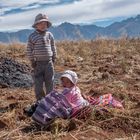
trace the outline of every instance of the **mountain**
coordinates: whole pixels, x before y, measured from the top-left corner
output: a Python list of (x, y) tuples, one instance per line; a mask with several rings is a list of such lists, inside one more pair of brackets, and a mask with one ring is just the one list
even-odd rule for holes
[(127, 19), (120, 22), (116, 22), (107, 27), (103, 30), (102, 35), (110, 36), (114, 37), (118, 37), (122, 35), (127, 35), (131, 37), (140, 37), (140, 15), (136, 16), (135, 18), (131, 18), (133, 17)]
[[(132, 17), (127, 19), (120, 22), (116, 22), (106, 27), (101, 27), (94, 25), (76, 25), (69, 23), (66, 22), (59, 25), (60, 26), (52, 27), (51, 26), (50, 31), (53, 33), (56, 40), (69, 40), (88, 39), (93, 39), (97, 37), (95, 36), (101, 35), (99, 36), (112, 37), (117, 38), (123, 35), (127, 35), (131, 37), (140, 37), (140, 15), (135, 16), (137, 17)], [(7, 43), (13, 41), (27, 42), (27, 39), (29, 35), (33, 30), (25, 29), (26, 30), (22, 30), (15, 32), (7, 33), (9, 32), (0, 32), (0, 42), (4, 42)]]
[(101, 29), (102, 29), (102, 27), (98, 27), (95, 25), (84, 25), (82, 26), (78, 25), (74, 25), (66, 22), (64, 23), (63, 23), (60, 25), (54, 28), (51, 28), (50, 30), (54, 35), (56, 39), (61, 40), (68, 40), (83, 39), (89, 39), (94, 38), (96, 37), (96, 33)]
[(22, 30), (15, 32), (9, 32), (11, 33), (5, 32), (7, 33), (3, 32), (0, 32), (0, 42), (4, 42), (4, 43), (16, 41), (22, 42), (26, 42), (29, 35), (32, 31), (33, 30), (25, 29), (23, 30)]

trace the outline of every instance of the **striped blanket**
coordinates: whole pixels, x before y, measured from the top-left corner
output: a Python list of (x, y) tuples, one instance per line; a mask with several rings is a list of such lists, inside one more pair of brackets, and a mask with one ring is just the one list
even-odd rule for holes
[(41, 124), (44, 125), (48, 124), (51, 120), (57, 118), (57, 117), (66, 119), (67, 118), (71, 115), (72, 110), (71, 106), (68, 102), (64, 95), (59, 93), (56, 91), (52, 91), (51, 93), (46, 96), (46, 97), (41, 100), (37, 108), (36, 109), (36, 110), (32, 116), (32, 119)]
[[(56, 118), (62, 118), (66, 119), (69, 118), (78, 116), (79, 119), (81, 115), (81, 118), (84, 118), (85, 116), (85, 114), (89, 116), (88, 114), (92, 112), (92, 108), (91, 110), (90, 106), (82, 106), (84, 107), (80, 109), (73, 113), (73, 109), (71, 105), (68, 101), (65, 95), (61, 94), (56, 91), (52, 91), (51, 93), (46, 96), (46, 97), (42, 99), (36, 109), (36, 110), (32, 116), (33, 120), (34, 120), (40, 124), (45, 125), (49, 124), (50, 122)], [(112, 97), (112, 94), (106, 94), (99, 97), (100, 98), (95, 98), (91, 97), (87, 99), (91, 106), (100, 106), (98, 107), (111, 106), (117, 108), (123, 108), (123, 105), (118, 101)]]
[(97, 98), (92, 97), (88, 98), (88, 100), (91, 105), (103, 107), (106, 106), (111, 106), (117, 108), (123, 108), (123, 106), (121, 102), (115, 99), (112, 95), (113, 94), (106, 94), (104, 95), (103, 95)]

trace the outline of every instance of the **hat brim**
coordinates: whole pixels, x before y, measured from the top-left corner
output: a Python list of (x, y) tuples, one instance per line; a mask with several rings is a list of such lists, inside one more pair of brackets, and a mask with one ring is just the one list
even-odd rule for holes
[(52, 26), (52, 23), (46, 19), (42, 19), (36, 22), (32, 25), (33, 29), (34, 27), (35, 29), (37, 24), (45, 21), (47, 23), (48, 27), (48, 28)]

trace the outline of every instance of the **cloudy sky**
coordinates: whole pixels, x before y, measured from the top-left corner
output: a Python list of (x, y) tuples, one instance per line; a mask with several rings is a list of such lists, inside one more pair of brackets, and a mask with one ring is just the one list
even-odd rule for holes
[(133, 16), (137, 16), (135, 15), (140, 14), (140, 0), (0, 0), (0, 31), (11, 31), (23, 29), (27, 28), (31, 28), (32, 25), (34, 21), (35, 16), (39, 13), (46, 13), (51, 21), (52, 21), (53, 25), (56, 26), (64, 22), (68, 22), (76, 24), (94, 24), (100, 26), (106, 26), (116, 21), (120, 21), (127, 18)]

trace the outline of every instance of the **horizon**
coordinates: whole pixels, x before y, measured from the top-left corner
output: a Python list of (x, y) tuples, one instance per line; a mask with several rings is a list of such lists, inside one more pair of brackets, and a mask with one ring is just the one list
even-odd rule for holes
[(72, 23), (70, 24), (87, 25), (95, 25), (101, 27), (106, 27), (110, 25), (115, 22), (119, 22), (128, 18), (131, 17), (137, 16), (139, 14), (140, 1), (138, 0), (132, 0), (134, 1), (129, 0), (125, 1), (126, 0), (94, 0), (96, 1), (88, 0), (56, 0), (23, 0), (19, 1), (15, 0), (9, 1), (1, 0), (0, 3), (0, 23), (1, 27), (0, 28), (0, 32), (10, 32), (17, 31), (25, 29), (32, 29), (31, 27), (34, 21), (35, 16), (39, 13), (47, 13), (49, 19), (53, 24), (53, 26), (57, 26), (65, 22)]
[[(68, 22), (63, 22), (58, 25), (52, 25), (52, 27), (57, 27), (61, 25), (61, 24), (68, 23), (74, 25), (78, 25), (82, 26), (87, 25), (93, 25), (94, 27), (94, 25), (98, 27), (107, 27), (117, 22), (122, 22), (122, 21), (127, 19), (132, 17), (122, 18), (124, 17), (120, 18), (116, 21), (112, 22), (114, 21), (105, 21), (108, 22), (103, 25), (100, 25), (101, 23), (97, 21), (96, 25), (95, 23), (91, 24), (93, 23), (89, 24), (85, 23), (87, 24), (82, 23), (80, 25), (80, 23), (78, 24), (74, 23), (76, 24)], [(17, 32), (23, 30), (33, 30), (35, 29), (31, 27), (29, 28), (17, 29), (11, 30), (1, 31), (0, 29), (0, 32), (7, 33), (11, 33), (9, 32), (13, 33), (11, 32)], [(134, 16), (135, 17), (138, 15)]]

